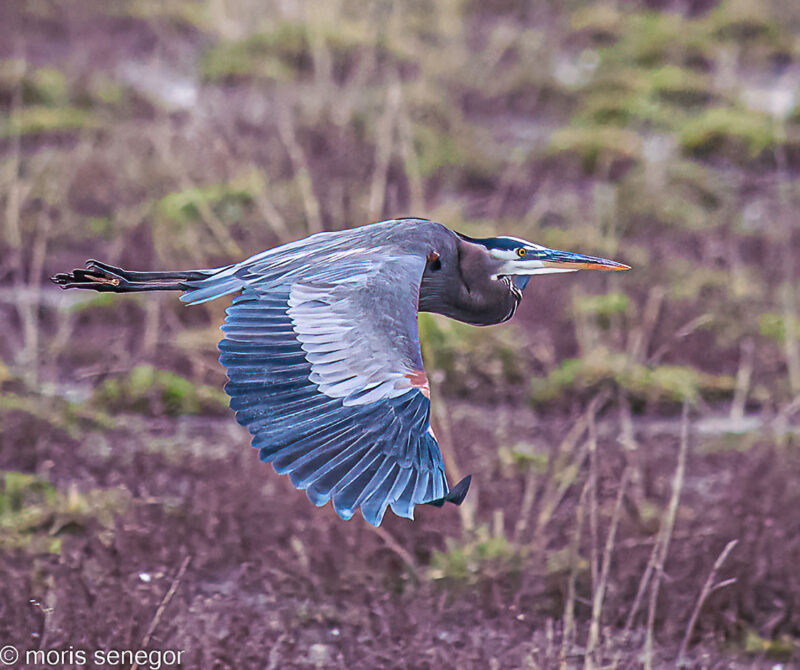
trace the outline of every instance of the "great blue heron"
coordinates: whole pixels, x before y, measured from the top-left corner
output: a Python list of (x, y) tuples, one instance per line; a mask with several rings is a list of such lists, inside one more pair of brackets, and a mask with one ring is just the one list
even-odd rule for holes
[(474, 325), (498, 324), (512, 318), (531, 276), (580, 270), (626, 270), (630, 267), (613, 261), (547, 248), (515, 237), (472, 238), (425, 219), (409, 218), (381, 222), (349, 230), (321, 233), (259, 253), (239, 263), (213, 269), (167, 272), (133, 272), (90, 260), (85, 268), (51, 278), (62, 287), (117, 292), (179, 290), (184, 303), (197, 304), (236, 292), (222, 328), (225, 334), (218, 346), (229, 380), (225, 387), (239, 423), (247, 427), (263, 461), (271, 462), (278, 473), (287, 474), (317, 507), (331, 501), (340, 518), (349, 519), (359, 507), (368, 523), (379, 525), (389, 505), (398, 516), (412, 518), (415, 504), (461, 503), (468, 491), (470, 476), (449, 488), (439, 447), (430, 425), (429, 385), (423, 366), (417, 327), (417, 311), (434, 312)]

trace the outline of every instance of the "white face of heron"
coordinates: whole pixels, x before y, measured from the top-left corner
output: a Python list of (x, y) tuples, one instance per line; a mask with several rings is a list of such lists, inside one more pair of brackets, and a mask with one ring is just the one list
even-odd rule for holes
[(489, 254), (496, 260), (502, 263), (497, 275), (535, 275), (572, 272), (580, 268), (554, 267), (548, 264), (548, 255), (551, 250), (543, 246), (515, 237), (504, 236), (497, 239), (508, 243), (508, 248), (495, 248), (489, 250)]
[(606, 259), (548, 248), (528, 241), (513, 237), (498, 237), (493, 240), (494, 246), (488, 249), (491, 256), (501, 264), (496, 275), (523, 275), (527, 276), (547, 274), (573, 272), (583, 269), (610, 271), (629, 270), (629, 266)]

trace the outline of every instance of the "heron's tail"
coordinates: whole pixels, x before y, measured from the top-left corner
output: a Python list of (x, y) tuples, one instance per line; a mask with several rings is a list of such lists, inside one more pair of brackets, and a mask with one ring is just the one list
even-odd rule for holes
[(98, 291), (122, 293), (129, 292), (173, 290), (183, 291), (188, 288), (184, 282), (205, 279), (215, 272), (210, 270), (147, 272), (129, 271), (94, 260), (87, 260), (85, 269), (76, 269), (69, 273), (61, 273), (51, 277), (51, 281), (65, 289), (70, 288), (90, 289)]

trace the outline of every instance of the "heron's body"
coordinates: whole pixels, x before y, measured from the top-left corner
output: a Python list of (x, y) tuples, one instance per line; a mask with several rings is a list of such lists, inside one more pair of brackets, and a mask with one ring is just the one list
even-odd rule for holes
[(397, 219), (343, 231), (322, 233), (257, 254), (242, 262), (220, 268), (185, 272), (129, 272), (91, 260), (87, 269), (53, 277), (62, 286), (108, 291), (183, 290), (182, 301), (195, 304), (237, 292), (227, 311), (220, 360), (228, 370), (227, 391), (239, 422), (248, 428), (261, 455), (320, 506), (331, 500), (339, 516), (349, 519), (358, 507), (369, 522), (378, 525), (389, 505), (399, 515), (413, 518), (413, 506), (426, 503), (462, 502), (470, 480), (449, 489), (437, 443), (429, 424), (429, 389), (421, 358), (416, 319), (417, 311), (434, 312), (479, 326), (504, 322), (514, 314), (530, 275), (583, 268), (628, 269), (611, 261), (550, 250), (513, 238), (478, 240), (459, 235), (438, 223), (420, 219)]
[[(333, 272), (340, 279), (363, 271), (365, 261), (374, 268), (379, 262), (391, 266), (391, 259), (400, 259), (405, 264), (425, 267), (419, 284), (418, 311), (433, 312), (476, 325), (492, 325), (511, 318), (522, 295), (506, 278), (492, 278), (491, 260), (482, 247), (463, 238), (441, 224), (421, 219), (402, 219), (383, 222), (348, 230), (320, 233), (299, 241), (268, 250), (231, 266), (222, 268), (208, 279), (200, 282), (197, 292), (189, 291), (181, 300), (193, 303), (211, 299), (243, 288), (251, 283), (258, 285), (276, 279), (287, 283), (311, 275), (317, 281)], [(369, 311), (374, 316), (392, 312), (392, 291), (379, 296), (383, 302), (383, 309)]]

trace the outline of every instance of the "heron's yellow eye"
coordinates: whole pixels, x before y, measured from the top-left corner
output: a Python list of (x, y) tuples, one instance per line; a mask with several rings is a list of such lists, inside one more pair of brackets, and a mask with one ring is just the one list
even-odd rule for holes
[(525, 248), (518, 248), (517, 251), (517, 255), (521, 258), (525, 256), (527, 252)]

